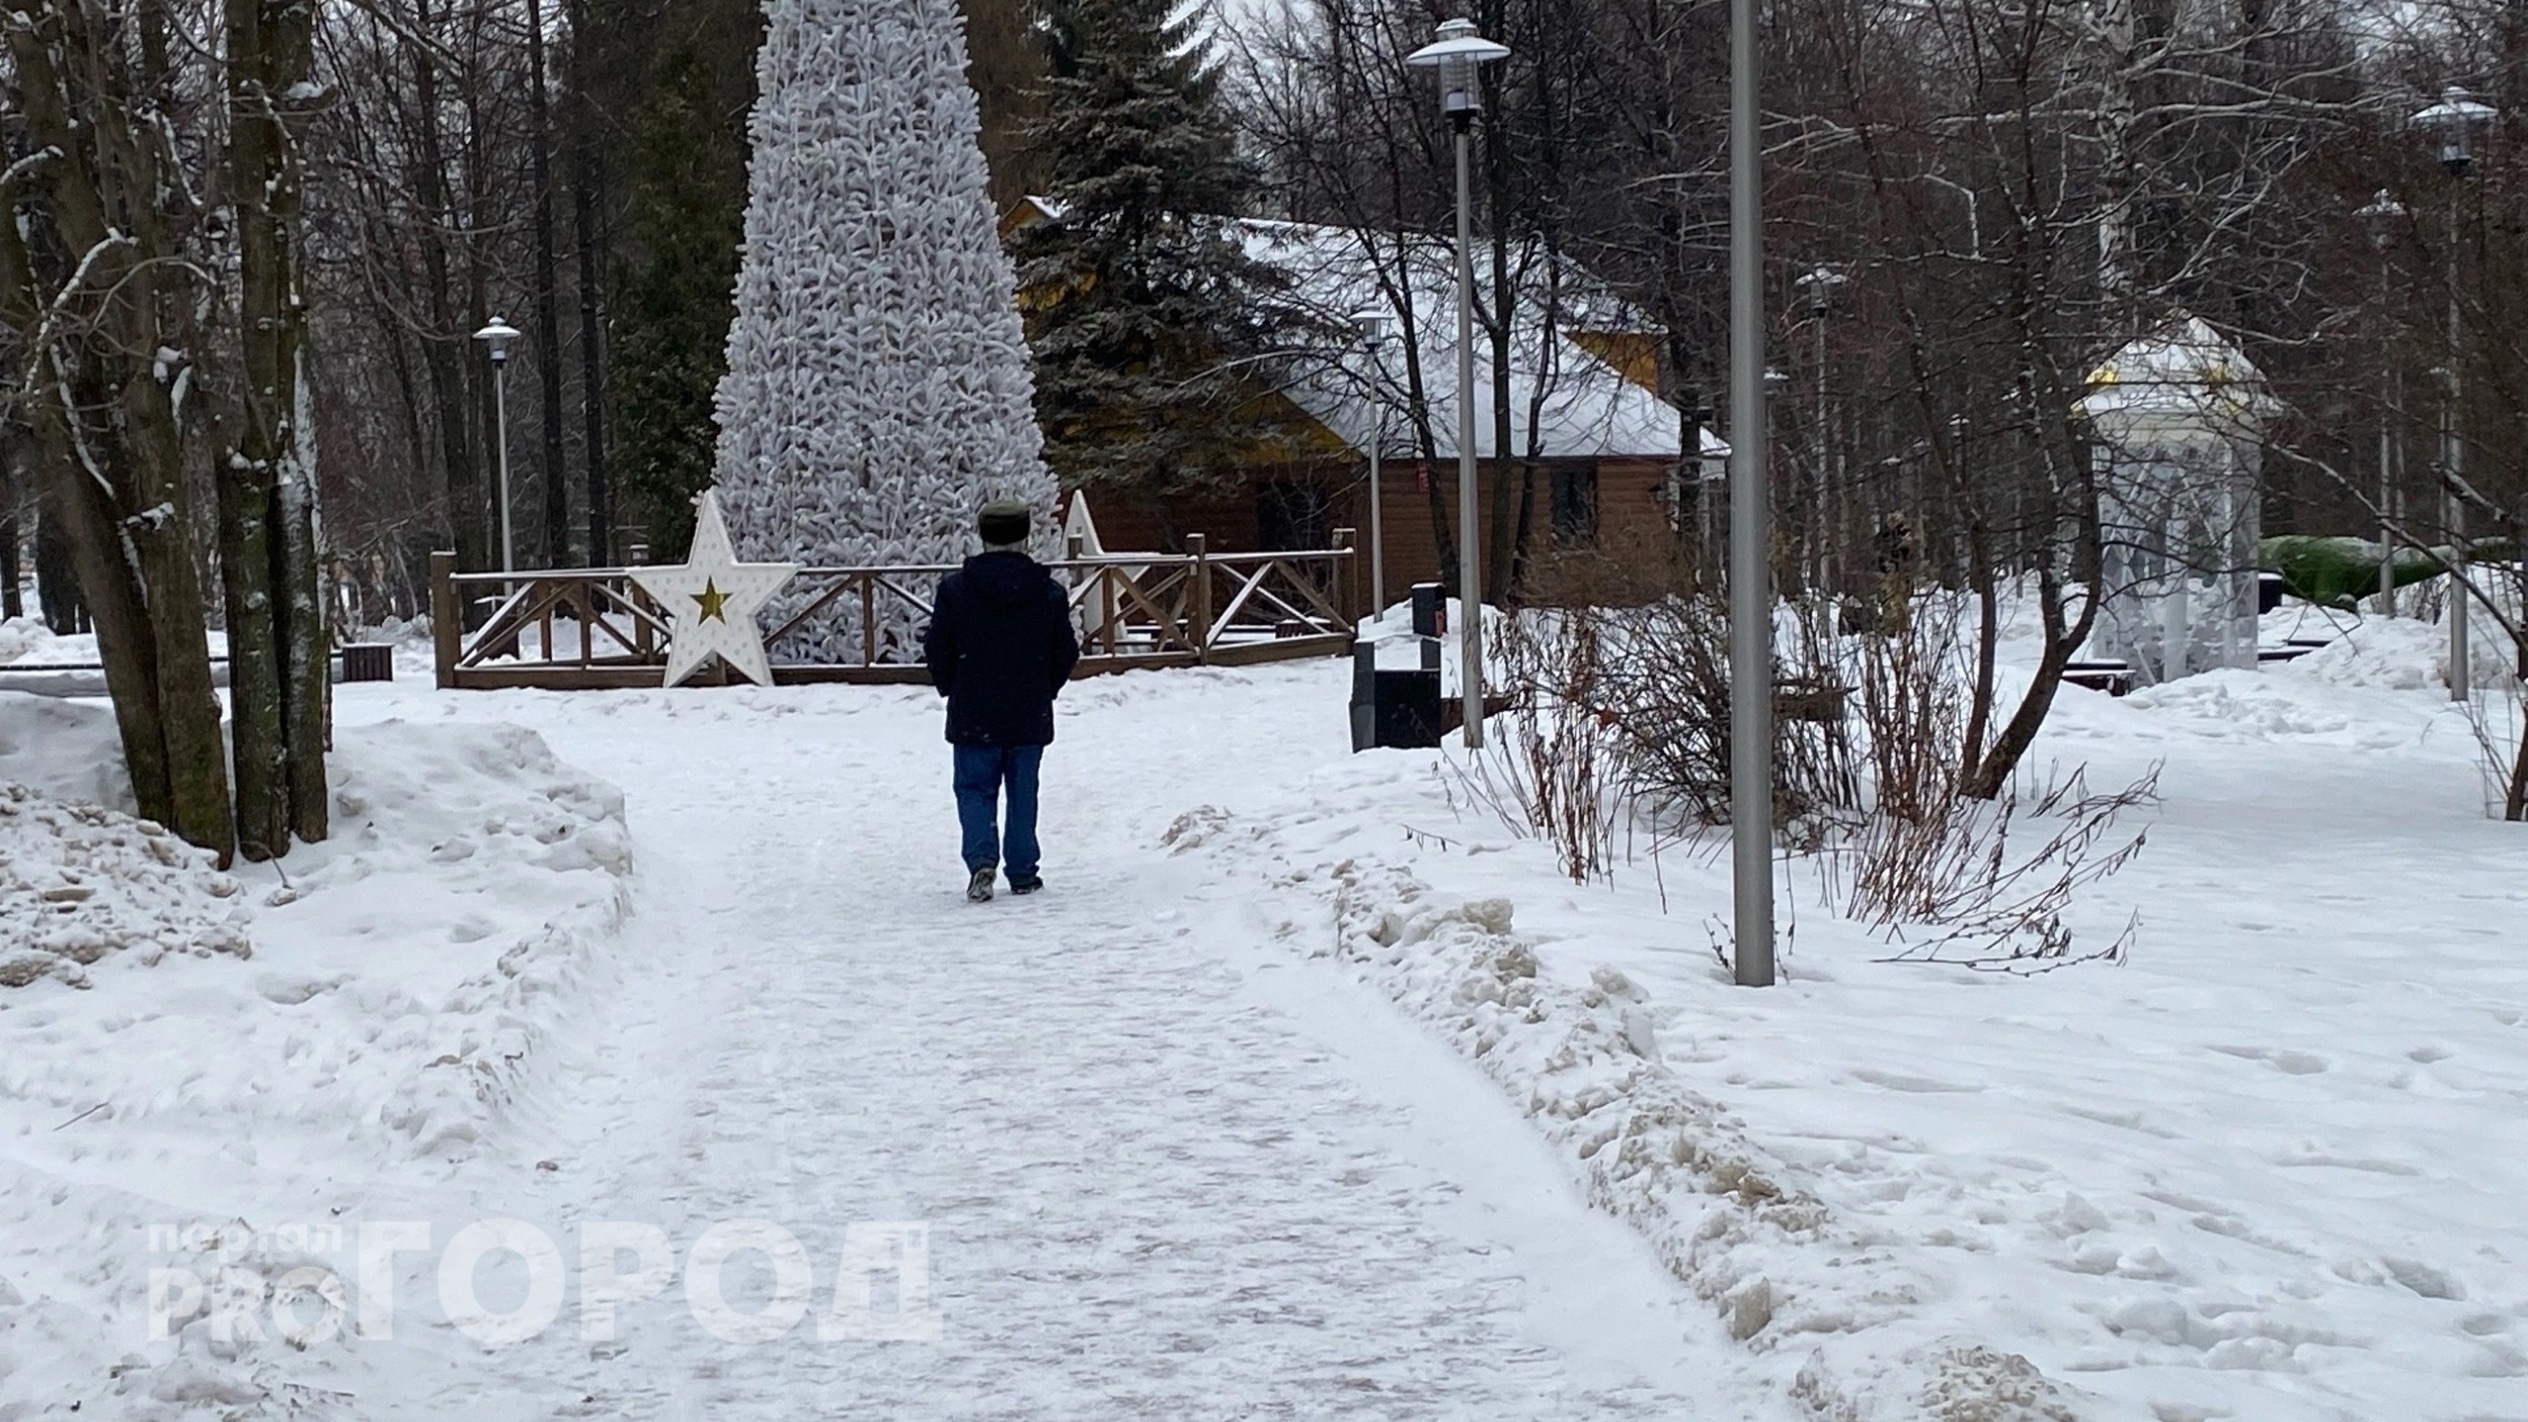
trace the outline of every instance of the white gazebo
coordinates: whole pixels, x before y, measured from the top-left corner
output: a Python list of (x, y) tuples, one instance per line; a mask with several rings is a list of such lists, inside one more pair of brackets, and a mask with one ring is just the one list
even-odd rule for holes
[(2100, 485), (2103, 549), (2098, 594), (2104, 599), (2096, 637), (2099, 653), (2127, 662), (2137, 684), (2148, 685), (2220, 667), (2252, 668), (2257, 664), (2260, 436), (2272, 403), (2260, 371), (2200, 319), (2180, 311), (2151, 333), (2126, 345), (2090, 374), (2081, 407), (2096, 437), (2092, 456)]

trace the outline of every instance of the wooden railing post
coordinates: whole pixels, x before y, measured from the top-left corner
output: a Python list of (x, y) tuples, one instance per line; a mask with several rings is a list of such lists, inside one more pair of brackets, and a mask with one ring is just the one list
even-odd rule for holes
[(1348, 634), (1356, 633), (1362, 613), (1357, 552), (1357, 530), (1347, 527), (1333, 529), (1334, 546), (1342, 556), (1337, 559), (1333, 570), (1333, 599), (1344, 623), (1344, 631)]
[(430, 558), (430, 599), (437, 687), (450, 690), (455, 684), (455, 675), (462, 648), (463, 629), (461, 609), (453, 583), (456, 555), (451, 551), (434, 551)]
[(1207, 536), (1201, 533), (1190, 533), (1185, 536), (1186, 549), (1192, 560), (1191, 609), (1193, 642), (1197, 663), (1208, 663), (1212, 640), (1212, 596), (1211, 573), (1207, 551)]
[(1097, 570), (1099, 633), (1098, 642), (1106, 656), (1115, 656), (1118, 649), (1120, 606), (1116, 591), (1116, 580), (1124, 576), (1120, 568), (1110, 565)]
[(863, 666), (877, 665), (876, 592), (876, 574), (864, 574), (861, 580), (861, 617), (863, 632)]

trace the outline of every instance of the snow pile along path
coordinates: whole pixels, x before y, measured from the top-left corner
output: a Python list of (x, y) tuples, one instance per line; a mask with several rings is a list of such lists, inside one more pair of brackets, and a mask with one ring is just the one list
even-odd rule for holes
[[(2002, 1417), (2340, 1419), (2513, 1417), (2528, 1368), (2528, 1134), (2528, 999), (2520, 966), (2520, 828), (2484, 818), (2473, 730), (2425, 670), (2443, 629), (2374, 621), (2318, 655), (2275, 669), (2207, 674), (2120, 700), (2068, 690), (2035, 755), (2116, 787), (2162, 766), (2146, 851), (2072, 904), (2071, 927), (2099, 942), (2141, 917), (2131, 958), (2027, 979), (1909, 963), (1820, 904), (1817, 867), (1794, 858), (1781, 869), (1785, 981), (1761, 993), (1735, 988), (1713, 959), (1730, 892), (1726, 858), (1684, 853), (1618, 867), (1613, 884), (1572, 885), (1546, 848), (1471, 807), (1438, 755), (1394, 752), (1330, 762), (1245, 815), (1190, 824), (1225, 881), (1285, 883), (1291, 942), (1338, 959), (1477, 1060), (1561, 1147), (1569, 1168), (1736, 1322), (1738, 1290), (1762, 1276), (1771, 1317), (1747, 1353), (1822, 1418)], [(1782, 1228), (1693, 1167), (1662, 1166), (1669, 1187), (1622, 1174), (1637, 1115), (1688, 1136), (1666, 1159), (1746, 1162), (1786, 1200), (1815, 1205), (1815, 1229)], [(1642, 1052), (1626, 1019), (1646, 1015), (1655, 1052)], [(1667, 1115), (1677, 1090), (1699, 1107)]]
[(545, 1052), (616, 974), (609, 948), (629, 909), (633, 855), (621, 791), (559, 762), (539, 735), (516, 726), (452, 727), (389, 723), (363, 727), (351, 736), (361, 753), (337, 760), (334, 834), (328, 843), (294, 856), (292, 880), (273, 893), (261, 933), (275, 962), (288, 965), (263, 990), (313, 996), (358, 983), (362, 1016), (393, 1023), (371, 1046), (396, 1061), (383, 1118), (417, 1152), (465, 1150), (541, 1071)]
[(1516, 934), (1507, 898), (1455, 899), (1435, 893), (1406, 868), (1364, 857), (1310, 865), (1266, 825), (1239, 824), (1215, 808), (1187, 814), (1166, 835), (1178, 852), (1228, 848), (1227, 875), (1256, 876), (1273, 864), (1278, 881), (1329, 907), (1332, 923), (1286, 922), (1284, 935), (1349, 967), (1470, 1058), (1523, 1108), (1583, 1181), (1590, 1202), (1641, 1231), (1673, 1274), (1718, 1308), (1730, 1336), (1757, 1352), (1798, 1360), (1788, 1391), (1811, 1416), (1838, 1422), (1908, 1419), (2073, 1422), (2078, 1396), (2045, 1377), (2025, 1358), (1959, 1335), (1921, 1306), (1937, 1291), (1869, 1229), (1840, 1219), (1799, 1184), (1805, 1170), (1757, 1146), (1739, 1120), (1688, 1086), (1664, 1061), (1647, 993), (1619, 970), (1599, 965), (1580, 986), (1541, 974), (1536, 947)]
[(23, 784), (43, 798), (132, 812), (136, 808), (124, 768), (120, 739), (112, 713), (102, 705), (0, 689), (0, 783)]
[[(56, 948), (49, 970), (0, 997), (0, 1417), (22, 1400), (62, 1406), (111, 1386), (115, 1416), (175, 1416), (205, 1404), (243, 1405), (267, 1394), (248, 1382), (237, 1341), (145, 1347), (154, 1268), (235, 1269), (274, 1281), (305, 1263), (351, 1272), (348, 1259), (317, 1257), (305, 1240), (340, 1226), (347, 1184), (471, 1152), (552, 1070), (556, 1048), (614, 975), (610, 950), (629, 903), (630, 845), (616, 791), (560, 764), (536, 735), (511, 726), (344, 725), (338, 733), (332, 839), (275, 865), (245, 865), (223, 876), (160, 830), (111, 811), (0, 793), (0, 929)], [(83, 731), (74, 714), (52, 760)], [(40, 763), (48, 752), (26, 737), (19, 754)]]
[(0, 1019), (10, 1044), (3, 1084), (11, 1102), (136, 1121), (155, 1118), (312, 1130), (367, 1151), (382, 1121), (418, 1152), (462, 1147), (514, 1091), (626, 906), (630, 851), (618, 792), (560, 766), (538, 737), (516, 728), (380, 726), (345, 730), (334, 765), (334, 837), (277, 865), (243, 865), (223, 876), (155, 827), (103, 810), (29, 802), (0, 826), (40, 826), (42, 854), (11, 855), (10, 877), (29, 885), (0, 903), (64, 959), (94, 961), (113, 932), (159, 949), (138, 960), (153, 966), (166, 950), (217, 951), (252, 963), (165, 964), (152, 983), (97, 981), (95, 996), (16, 996), (22, 1016)]
[(213, 855), (186, 844), (160, 825), (97, 806), (48, 801), (23, 785), (0, 785), (0, 988), (22, 988), (45, 976), (79, 989), (90, 986), (89, 968), (110, 954), (133, 949), (144, 966), (154, 966), (168, 953), (251, 955), (237, 880), (212, 868)]

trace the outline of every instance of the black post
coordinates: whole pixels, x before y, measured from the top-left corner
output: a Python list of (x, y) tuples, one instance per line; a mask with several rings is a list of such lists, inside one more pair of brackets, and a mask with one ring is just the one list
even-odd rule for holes
[(1375, 738), (1376, 712), (1376, 642), (1364, 639), (1356, 642), (1353, 649), (1354, 672), (1350, 706), (1350, 724), (1353, 752), (1357, 753), (1372, 748)]
[(19, 523), (15, 515), (0, 516), (0, 618), (15, 619), (25, 616), (21, 591), (20, 540)]

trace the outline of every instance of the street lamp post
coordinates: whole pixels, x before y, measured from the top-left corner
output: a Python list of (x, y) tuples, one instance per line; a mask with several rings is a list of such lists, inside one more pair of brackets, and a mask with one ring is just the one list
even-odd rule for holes
[(496, 440), (501, 566), (503, 573), (513, 573), (515, 569), (511, 519), (510, 466), (506, 433), (505, 372), (510, 346), (522, 334), (496, 315), (489, 323), (473, 335), (484, 344), (495, 371)]
[(1374, 616), (1383, 614), (1387, 606), (1384, 589), (1382, 494), (1382, 456), (1386, 428), (1382, 348), (1392, 318), (1384, 311), (1364, 310), (1353, 315), (1368, 360), (1370, 396), (1375, 418), (1369, 448), (1368, 504), (1369, 508), (1372, 608)]
[[(2382, 616), (2394, 617), (2395, 518), (2394, 443), (2392, 421), (2401, 401), (2401, 373), (2394, 369), (2393, 342), (2383, 330), (2382, 350), (2389, 353), (2389, 381), (2379, 419), (2378, 443), (2379, 517), (2381, 561), (2379, 571), (2379, 609)], [(2387, 253), (2396, 240), (2408, 210), (2385, 189), (2379, 189), (2372, 202), (2355, 212), (2379, 258), (2379, 309), (2381, 321), (2388, 319), (2390, 274)]]
[(1733, 877), (1733, 972), (1739, 985), (1766, 986), (1775, 982), (1772, 848), (1773, 694), (1767, 476), (1768, 442), (1765, 419), (1761, 156), (1757, 0), (1731, 0), (1730, 225), (1731, 548), (1727, 567), (1731, 632), (1731, 801)]
[(2450, 695), (2454, 702), (2470, 698), (2470, 679), (2464, 507), (2459, 493), (2464, 465), (2459, 413), (2462, 395), (2460, 310), (2456, 269), (2460, 231), (2460, 191), (2472, 168), (2472, 141), (2495, 117), (2495, 109), (2474, 100), (2466, 90), (2453, 84), (2444, 90), (2440, 101), (2412, 115), (2411, 124), (2437, 140), (2439, 161), (2449, 177), (2446, 362), (2443, 370), (2444, 400), (2440, 423), (2441, 460), (2444, 480), (2444, 518), (2449, 543)]
[(1474, 444), (1473, 379), (1473, 278), (1471, 214), (1471, 127), (1482, 106), (1477, 82), (1481, 65), (1507, 58), (1508, 48), (1480, 37), (1472, 21), (1460, 18), (1441, 23), (1436, 41), (1407, 56), (1408, 66), (1438, 70), (1442, 112), (1453, 127), (1456, 180), (1458, 343), (1458, 431), (1460, 526), (1460, 679), (1463, 698), (1463, 744), (1470, 750), (1483, 744), (1483, 688), (1477, 463)]
[(1812, 485), (1818, 540), (1812, 574), (1828, 596), (1834, 593), (1834, 522), (1830, 505), (1832, 494), (1829, 462), (1831, 457), (1827, 325), (1848, 278), (1834, 267), (1821, 265), (1797, 278), (1795, 285), (1804, 293), (1814, 330), (1815, 352), (1815, 424)]

